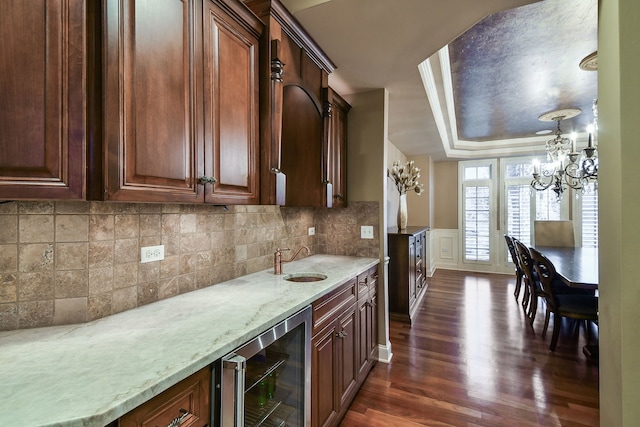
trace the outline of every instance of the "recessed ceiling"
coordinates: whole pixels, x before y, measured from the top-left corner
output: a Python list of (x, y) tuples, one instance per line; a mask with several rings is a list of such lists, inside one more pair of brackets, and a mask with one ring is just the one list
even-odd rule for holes
[[(431, 155), (435, 160), (517, 154), (532, 150), (533, 145), (543, 146), (544, 136), (536, 136), (536, 132), (551, 127), (537, 120), (539, 115), (553, 109), (577, 107), (584, 111), (565, 128), (580, 130), (591, 120), (591, 103), (597, 96), (597, 73), (581, 70), (578, 65), (583, 58), (597, 49), (597, 0), (547, 0), (540, 2), (529, 0), (460, 0), (453, 2), (432, 0), (282, 0), (338, 67), (329, 78), (330, 85), (343, 95), (386, 87), (389, 93), (389, 140), (406, 155)], [(423, 69), (431, 70), (430, 83), (438, 99), (427, 96)]]

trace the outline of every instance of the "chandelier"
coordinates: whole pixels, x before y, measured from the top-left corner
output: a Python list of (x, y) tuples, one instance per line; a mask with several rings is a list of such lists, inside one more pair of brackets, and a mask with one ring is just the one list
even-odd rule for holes
[(590, 191), (589, 183), (594, 183), (594, 189), (597, 189), (598, 160), (597, 153), (597, 146), (594, 141), (594, 134), (597, 135), (597, 100), (594, 100), (592, 108), (594, 116), (593, 123), (588, 126), (588, 145), (578, 153), (576, 149), (576, 137), (574, 133), (571, 138), (563, 137), (560, 122), (566, 119), (574, 117), (581, 113), (580, 109), (567, 109), (548, 112), (538, 118), (542, 121), (555, 121), (557, 126), (554, 138), (546, 142), (547, 162), (543, 164), (534, 161), (534, 169), (531, 187), (539, 192), (550, 188), (555, 193), (559, 201), (562, 197), (563, 193), (569, 188), (583, 192)]

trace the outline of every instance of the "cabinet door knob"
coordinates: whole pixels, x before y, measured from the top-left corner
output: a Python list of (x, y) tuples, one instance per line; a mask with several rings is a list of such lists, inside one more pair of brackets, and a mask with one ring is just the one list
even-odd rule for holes
[(200, 184), (214, 183), (218, 182), (217, 181), (215, 177), (211, 177), (204, 176), (200, 177)]

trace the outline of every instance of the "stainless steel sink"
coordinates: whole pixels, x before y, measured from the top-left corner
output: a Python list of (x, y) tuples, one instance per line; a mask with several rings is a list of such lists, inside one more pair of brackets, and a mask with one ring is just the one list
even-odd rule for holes
[(292, 273), (294, 274), (289, 274), (284, 277), (284, 280), (295, 282), (314, 282), (321, 281), (327, 278), (327, 276), (322, 274), (314, 273)]

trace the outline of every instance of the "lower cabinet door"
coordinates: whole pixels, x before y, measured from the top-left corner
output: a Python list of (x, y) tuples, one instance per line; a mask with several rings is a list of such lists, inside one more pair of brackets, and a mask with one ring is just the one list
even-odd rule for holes
[(358, 302), (358, 321), (360, 333), (358, 343), (358, 376), (360, 380), (367, 374), (370, 361), (370, 348), (369, 327), (368, 327), (370, 320), (370, 300), (368, 296), (361, 298)]
[(358, 361), (359, 331), (356, 306), (355, 304), (339, 318), (340, 331), (338, 333), (338, 341), (337, 345), (339, 365), (339, 369), (338, 390), (340, 398), (340, 410), (348, 405), (355, 394), (357, 390), (357, 386), (359, 367)]
[(337, 371), (336, 346), (338, 330), (337, 322), (334, 322), (315, 335), (312, 340), (312, 427), (322, 427), (331, 425), (335, 423), (338, 412), (338, 400), (335, 392), (336, 388), (336, 376), (333, 374)]
[(210, 408), (211, 372), (210, 368), (205, 368), (182, 381), (120, 418), (119, 427), (146, 427), (165, 426), (196, 427), (204, 427), (209, 425), (210, 417)]

